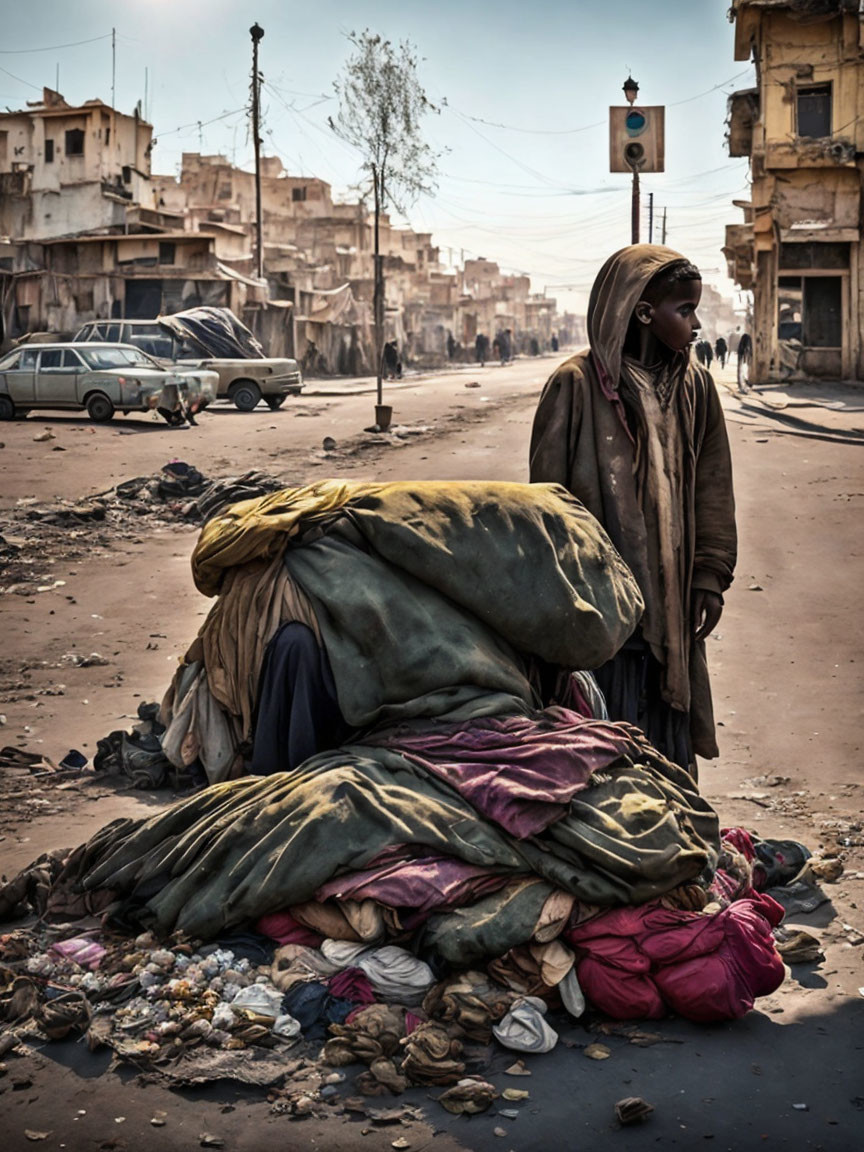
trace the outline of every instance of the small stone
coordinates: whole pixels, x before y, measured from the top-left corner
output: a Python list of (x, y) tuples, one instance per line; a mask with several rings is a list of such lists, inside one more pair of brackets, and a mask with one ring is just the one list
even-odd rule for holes
[(764, 590), (762, 586), (757, 583), (753, 583), (748, 586), (748, 590), (760, 592)]
[(603, 1044), (596, 1043), (592, 1043), (585, 1048), (583, 1054), (587, 1057), (593, 1060), (603, 1060), (608, 1059), (611, 1055), (611, 1050)]
[(794, 1110), (799, 1111), (809, 1111), (809, 1105), (806, 1103), (794, 1103), (792, 1106)]
[(410, 1142), (403, 1137), (399, 1137), (391, 1143), (391, 1147), (398, 1150), (405, 1150), (411, 1148)]
[(501, 1127), (495, 1127), (493, 1130), (493, 1134), (497, 1137), (505, 1137), (509, 1134), (506, 1129)]
[(163, 1111), (157, 1111), (152, 1118), (150, 1122), (152, 1126), (157, 1127), (165, 1126), (167, 1117), (167, 1113)]
[(28, 1129), (25, 1129), (25, 1136), (27, 1140), (35, 1142), (47, 1139), (51, 1132), (46, 1132)]
[(322, 445), (325, 451), (332, 451), (336, 449), (337, 443), (333, 437), (327, 436), (323, 440)]
[(524, 1100), (530, 1098), (530, 1093), (526, 1090), (507, 1088), (502, 1093), (502, 1097), (506, 1100), (512, 1102)]
[(218, 1136), (207, 1133), (202, 1133), (199, 1138), (200, 1146), (205, 1147), (220, 1148), (224, 1146), (224, 1139)]

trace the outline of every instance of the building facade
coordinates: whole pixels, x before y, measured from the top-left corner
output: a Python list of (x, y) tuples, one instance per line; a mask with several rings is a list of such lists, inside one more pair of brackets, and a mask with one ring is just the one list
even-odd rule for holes
[(753, 359), (750, 377), (757, 382), (799, 378), (864, 379), (864, 342), (861, 317), (864, 274), (861, 234), (864, 157), (864, 14), (858, 0), (733, 0), (729, 17), (735, 21), (735, 58), (755, 62), (757, 86), (733, 94), (729, 102), (728, 139), (730, 155), (751, 160), (752, 200), (734, 202), (743, 211), (743, 221), (727, 226), (725, 252), (731, 278), (753, 293)]

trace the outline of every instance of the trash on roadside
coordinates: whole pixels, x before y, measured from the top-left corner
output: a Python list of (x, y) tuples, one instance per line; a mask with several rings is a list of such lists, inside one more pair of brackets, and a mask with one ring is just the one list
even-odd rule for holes
[(629, 1125), (639, 1123), (648, 1118), (654, 1111), (654, 1106), (639, 1097), (627, 1097), (618, 1101), (615, 1106), (616, 1119), (623, 1125)]

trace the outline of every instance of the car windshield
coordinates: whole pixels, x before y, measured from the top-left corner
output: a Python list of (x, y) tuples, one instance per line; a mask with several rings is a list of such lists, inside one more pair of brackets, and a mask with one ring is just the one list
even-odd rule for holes
[(94, 370), (100, 370), (117, 368), (122, 369), (132, 367), (161, 370), (160, 366), (143, 352), (138, 349), (130, 347), (86, 347), (82, 345), (78, 350), (90, 368)]

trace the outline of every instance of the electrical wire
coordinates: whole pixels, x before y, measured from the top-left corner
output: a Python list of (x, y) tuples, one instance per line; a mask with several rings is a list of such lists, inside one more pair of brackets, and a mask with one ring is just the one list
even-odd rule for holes
[(0, 54), (4, 55), (13, 54), (29, 54), (50, 51), (56, 51), (68, 48), (95, 43), (97, 42), (111, 39), (114, 33), (108, 33), (101, 36), (75, 42), (38, 48), (20, 49), (0, 49)]

